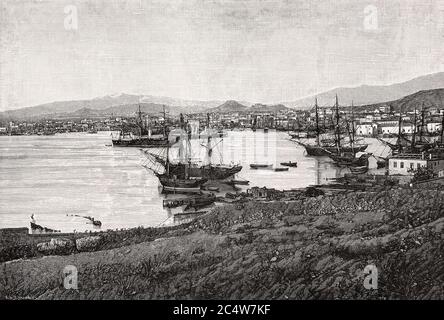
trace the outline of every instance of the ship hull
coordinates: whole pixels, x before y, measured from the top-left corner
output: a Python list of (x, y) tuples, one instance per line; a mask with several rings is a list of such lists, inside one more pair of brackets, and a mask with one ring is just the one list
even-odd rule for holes
[(135, 138), (133, 139), (112, 139), (112, 142), (113, 146), (120, 147), (133, 147), (154, 148), (167, 147), (168, 145), (168, 139), (166, 138), (157, 139), (149, 138)]
[[(320, 146), (304, 145), (305, 148), (308, 156), (327, 156), (331, 154), (332, 153), (337, 153), (337, 147), (333, 146), (329, 146), (325, 147)], [(339, 152), (343, 153), (362, 152), (366, 150), (368, 146), (369, 145), (360, 145), (362, 146), (357, 146), (353, 148), (349, 147), (341, 147)]]
[(350, 154), (349, 156), (345, 156), (332, 154), (329, 154), (329, 157), (334, 161), (336, 165), (341, 166), (363, 166), (367, 165), (368, 167), (368, 158), (369, 156), (365, 154), (363, 155), (359, 158), (355, 158), (354, 154)]
[[(203, 166), (192, 166), (188, 168), (188, 177), (196, 177), (203, 178), (209, 180), (223, 180), (233, 176), (242, 170), (242, 166), (238, 165), (234, 166), (226, 166), (208, 165)], [(185, 166), (182, 164), (170, 164), (170, 171), (176, 173), (180, 176), (181, 174), (185, 172)]]
[(203, 184), (207, 182), (207, 179), (202, 178), (192, 179), (184, 179), (176, 178), (165, 175), (158, 175), (159, 180), (162, 186), (168, 188), (200, 188)]
[(168, 193), (185, 193), (183, 194), (192, 193), (200, 193), (201, 191), (200, 187), (177, 187), (163, 186), (163, 192)]
[(273, 165), (271, 164), (250, 164), (250, 168), (253, 169), (268, 169), (272, 168)]
[(349, 168), (352, 174), (363, 174), (367, 173), (368, 169), (368, 166), (360, 166), (354, 167), (353, 166), (349, 167)]

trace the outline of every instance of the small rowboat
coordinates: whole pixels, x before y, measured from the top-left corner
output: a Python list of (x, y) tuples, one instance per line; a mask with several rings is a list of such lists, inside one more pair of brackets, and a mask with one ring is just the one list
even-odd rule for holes
[(233, 179), (231, 180), (226, 182), (226, 183), (236, 185), (236, 184), (239, 185), (249, 185), (249, 181), (247, 180), (237, 180)]
[(205, 190), (215, 192), (219, 192), (219, 187), (215, 186), (207, 186), (206, 188), (205, 186)]
[(177, 187), (163, 186), (163, 191), (167, 193), (171, 192), (172, 193), (201, 193), (201, 188), (199, 187)]
[(352, 174), (365, 174), (368, 170), (368, 166), (350, 166), (349, 168)]
[(51, 233), (61, 233), (59, 232), (61, 231), (52, 229), (45, 227), (44, 227), (33, 222), (30, 222), (31, 226), (31, 232), (34, 233), (44, 233), (42, 234)]
[(275, 168), (274, 171), (277, 172), (287, 171), (290, 169), (288, 167), (284, 168), (285, 167), (278, 167), (280, 168)]
[(92, 224), (95, 226), (101, 226), (102, 225), (101, 221), (97, 220), (92, 220)]
[(215, 195), (209, 194), (204, 194), (202, 195), (188, 196), (180, 198), (171, 199), (167, 199), (163, 200), (163, 207), (170, 208), (175, 208), (186, 205), (192, 207), (197, 206), (201, 204), (208, 203), (208, 204), (213, 203), (216, 199)]
[(289, 161), (290, 162), (283, 162), (279, 163), (283, 166), (292, 167), (297, 167), (297, 162), (293, 162)]
[(250, 168), (253, 169), (268, 169), (273, 167), (273, 164), (250, 164)]

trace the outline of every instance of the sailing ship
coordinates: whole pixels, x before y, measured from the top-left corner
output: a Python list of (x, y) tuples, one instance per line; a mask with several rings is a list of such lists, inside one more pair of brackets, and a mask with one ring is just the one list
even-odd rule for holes
[(352, 174), (363, 174), (367, 173), (368, 169), (369, 169), (367, 165), (362, 166), (350, 166), (349, 168)]
[[(234, 176), (236, 174), (242, 170), (242, 166), (235, 164), (231, 165), (222, 163), (218, 164), (212, 162), (212, 157), (214, 150), (223, 140), (223, 136), (221, 136), (219, 131), (212, 130), (210, 124), (210, 117), (208, 113), (207, 118), (207, 129), (198, 136), (206, 138), (206, 145), (200, 145), (206, 148), (206, 160), (204, 164), (192, 162), (190, 157), (191, 151), (191, 143), (190, 145), (191, 136), (188, 132), (182, 141), (186, 142), (185, 153), (188, 155), (180, 157), (185, 161), (181, 161), (174, 163), (168, 162), (169, 170), (176, 173), (187, 172), (187, 175), (192, 178), (203, 178), (207, 180), (224, 180)], [(145, 151), (145, 154), (149, 157), (153, 158), (156, 162), (165, 168), (167, 167), (167, 163), (168, 157), (153, 152)], [(182, 127), (186, 127), (183, 120), (183, 116), (181, 114), (181, 119)], [(213, 138), (218, 138), (219, 142), (213, 144)], [(184, 145), (180, 145), (181, 148)]]
[(273, 166), (273, 164), (266, 164), (256, 163), (252, 163), (254, 164), (250, 164), (250, 168), (253, 169), (271, 169)]
[[(352, 151), (350, 152), (343, 151), (338, 148), (335, 153), (327, 151), (329, 157), (333, 160), (336, 165), (341, 166), (368, 166), (368, 161), (370, 154), (359, 151), (355, 151), (356, 145), (356, 131), (354, 121), (353, 103), (352, 101), (351, 110), (351, 121), (346, 120), (346, 126), (349, 138), (349, 144)], [(339, 126), (339, 122), (338, 111), (336, 114), (336, 121), (338, 141), (340, 139)], [(360, 153), (362, 154), (358, 157), (356, 156)]]
[(315, 112), (316, 128), (315, 126), (316, 134), (316, 143), (314, 144), (304, 143), (300, 141), (295, 141), (306, 149), (307, 155), (312, 156), (327, 156), (335, 153), (339, 154), (344, 153), (353, 153), (362, 152), (366, 150), (368, 146), (367, 144), (356, 144), (353, 146), (345, 146), (341, 144), (342, 136), (341, 138), (340, 126), (339, 119), (340, 121), (339, 112), (338, 98), (336, 94), (335, 106), (336, 114), (336, 122), (334, 135), (334, 139), (323, 140), (322, 141), (320, 137), (321, 131), (319, 124), (319, 116), (317, 98), (315, 100)]
[[(164, 123), (164, 131), (160, 134), (153, 135), (151, 129), (147, 125), (142, 116), (142, 113), (139, 105), (138, 115), (136, 119), (136, 123), (139, 128), (139, 134), (135, 135), (131, 132), (125, 132), (121, 129), (116, 137), (112, 136), (112, 142), (113, 146), (124, 147), (135, 147), (152, 148), (165, 147), (168, 143), (168, 137), (166, 127)], [(164, 115), (164, 122), (166, 122), (165, 113), (165, 106), (163, 111)]]
[(284, 166), (291, 167), (297, 167), (297, 162), (287, 161), (289, 162), (281, 162), (280, 164)]
[(45, 227), (38, 224), (37, 224), (33, 213), (30, 218), (31, 219), (30, 223), (31, 231), (32, 234), (37, 234), (56, 233), (60, 233), (60, 230), (57, 230)]
[[(187, 149), (187, 154), (185, 157), (186, 161), (183, 167), (172, 167), (170, 164), (170, 143), (166, 143), (165, 151), (166, 155), (164, 164), (161, 168), (157, 168), (153, 165), (151, 166), (145, 165), (145, 168), (153, 172), (159, 180), (164, 192), (190, 193), (199, 192), (202, 185), (208, 181), (208, 179), (201, 177), (190, 177), (189, 170), (191, 160), (190, 155), (190, 149), (191, 147), (188, 130), (186, 133), (182, 133), (181, 137), (185, 142)], [(154, 157), (155, 164), (159, 164), (159, 163)], [(181, 120), (183, 120), (183, 116), (181, 114)], [(147, 155), (152, 155), (149, 153), (144, 153)], [(186, 128), (181, 126), (182, 130)], [(147, 158), (147, 160), (151, 160), (151, 158)]]
[[(418, 126), (417, 113), (417, 109), (414, 110), (413, 129), (411, 139), (408, 138), (404, 133), (402, 129), (402, 125), (403, 121), (402, 116), (402, 109), (400, 112), (398, 122), (398, 133), (395, 135), (396, 139), (396, 143), (392, 143), (386, 140), (377, 137), (378, 141), (379, 141), (390, 148), (393, 155), (404, 153), (422, 153), (441, 146), (442, 148), (442, 140), (443, 132), (441, 132), (441, 145), (437, 142), (430, 142), (425, 139), (425, 132), (424, 128), (426, 127), (425, 120), (425, 114), (424, 103), (422, 106), (420, 123)], [(443, 114), (442, 125), (444, 125), (444, 116)], [(420, 128), (418, 133), (418, 127)]]
[[(414, 127), (411, 140), (409, 145), (406, 145), (405, 140), (407, 139), (402, 140), (401, 129), (399, 132), (397, 143), (392, 149), (392, 153), (387, 159), (388, 175), (397, 174), (407, 175), (414, 174), (419, 168), (427, 168), (433, 171), (434, 175), (438, 176), (440, 171), (444, 170), (444, 146), (443, 142), (444, 134), (444, 127), (441, 128), (441, 138), (440, 142), (436, 141), (432, 143), (425, 140), (423, 136), (424, 134), (425, 118), (424, 105), (421, 112), (421, 119), (419, 132), (417, 126), (416, 108), (415, 111), (413, 123), (414, 123)], [(443, 114), (442, 123), (444, 126), (444, 116)], [(419, 139), (416, 138), (419, 133)]]
[(216, 197), (215, 195), (211, 193), (212, 194), (204, 194), (192, 196), (188, 196), (180, 198), (168, 199), (163, 200), (163, 207), (166, 208), (175, 208), (183, 206), (187, 206), (192, 207), (214, 203), (216, 201)]

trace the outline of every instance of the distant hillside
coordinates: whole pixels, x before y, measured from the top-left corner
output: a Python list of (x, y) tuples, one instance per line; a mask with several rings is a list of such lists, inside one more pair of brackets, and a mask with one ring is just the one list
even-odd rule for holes
[(221, 101), (205, 101), (181, 100), (163, 97), (158, 97), (142, 95), (118, 94), (120, 95), (109, 95), (88, 100), (64, 101), (60, 101), (14, 110), (10, 110), (0, 113), (0, 119), (36, 119), (48, 117), (78, 116), (84, 114), (86, 118), (88, 115), (97, 116), (110, 114), (123, 115), (133, 112), (135, 107), (140, 104), (146, 107), (151, 106), (157, 106), (156, 113), (161, 105), (168, 105), (174, 113), (186, 112), (187, 113), (200, 112), (212, 107), (219, 105)]
[(224, 103), (214, 108), (209, 109), (208, 112), (217, 113), (242, 112), (245, 111), (249, 108), (247, 106), (233, 100), (229, 100)]
[(285, 110), (290, 109), (285, 106), (281, 104), (273, 105), (267, 105), (258, 103), (254, 104), (250, 107), (233, 100), (229, 100), (221, 105), (215, 108), (209, 109), (208, 112), (219, 113), (242, 112), (276, 112)]
[[(159, 112), (159, 106), (165, 105), (170, 107), (170, 112), (175, 114), (180, 113), (216, 112), (217, 113), (246, 111), (255, 112), (275, 112), (283, 110), (288, 107), (303, 109), (310, 109), (314, 103), (315, 96), (308, 97), (295, 101), (272, 105), (256, 104), (252, 106), (249, 102), (229, 100), (225, 102), (215, 100), (207, 101), (179, 99), (146, 95), (119, 94), (105, 96), (87, 100), (65, 101), (58, 101), (19, 109), (0, 112), (0, 121), (21, 120), (68, 116), (72, 115), (80, 117), (97, 116), (112, 114), (119, 115), (126, 115), (134, 111), (135, 107), (139, 104), (143, 105), (154, 112)], [(372, 86), (364, 85), (352, 88), (339, 88), (316, 95), (320, 106), (333, 106), (335, 94), (338, 94), (340, 106), (349, 105), (353, 102), (357, 106), (365, 106), (397, 101), (416, 92), (444, 88), (444, 72), (441, 72), (420, 77), (401, 83), (384, 86)], [(426, 97), (433, 103), (433, 97)]]
[(444, 87), (439, 89), (427, 90), (420, 91), (397, 100), (390, 101), (382, 103), (361, 106), (361, 108), (369, 110), (373, 110), (382, 106), (392, 106), (394, 111), (400, 111), (402, 108), (402, 112), (413, 111), (416, 107), (419, 111), (424, 103), (424, 108), (433, 108), (444, 109)]
[(271, 105), (259, 104), (259, 103), (251, 106), (248, 111), (253, 112), (278, 112), (282, 111), (289, 110), (289, 108), (282, 104)]
[(44, 117), (57, 119), (74, 118), (96, 118), (100, 117), (121, 116), (126, 117), (135, 116), (140, 108), (141, 112), (157, 116), (160, 116), (163, 111), (163, 107), (165, 106), (165, 111), (170, 115), (176, 115), (180, 113), (185, 113), (190, 112), (184, 107), (172, 107), (165, 105), (161, 104), (147, 103), (139, 103), (135, 104), (131, 104), (125, 105), (115, 106), (100, 110), (87, 108), (82, 108), (77, 110), (73, 112), (67, 112), (48, 114)]
[(334, 103), (335, 95), (338, 95), (340, 105), (350, 105), (352, 101), (356, 105), (367, 105), (381, 103), (396, 100), (419, 91), (444, 88), (444, 72), (432, 74), (415, 78), (405, 82), (383, 86), (375, 86), (363, 85), (358, 87), (346, 88), (339, 88), (301, 99), (295, 101), (282, 103), (288, 106), (303, 109), (310, 109), (314, 104), (315, 97), (317, 97), (319, 106), (332, 106)]

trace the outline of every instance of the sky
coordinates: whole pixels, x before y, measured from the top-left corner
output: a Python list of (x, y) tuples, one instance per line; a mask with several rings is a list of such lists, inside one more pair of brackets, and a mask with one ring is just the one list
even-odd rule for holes
[(200, 100), (244, 100), (252, 102), (273, 103), (290, 101), (337, 87), (393, 83), (405, 81), (415, 77), (444, 70), (444, 0), (386, 0), (336, 0), (332, 1), (262, 0), (127, 0), (1, 0), (0, 22), (0, 111), (55, 101), (85, 99), (119, 93), (141, 94)]

